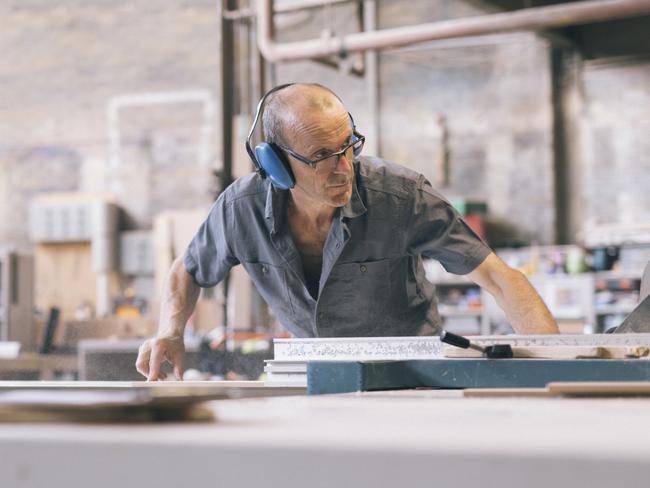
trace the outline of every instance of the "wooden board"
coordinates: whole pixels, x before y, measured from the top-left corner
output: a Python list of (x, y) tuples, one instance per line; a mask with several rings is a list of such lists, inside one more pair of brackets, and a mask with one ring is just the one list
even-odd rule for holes
[[(399, 359), (426, 359), (443, 356), (442, 344), (438, 336), (419, 336), (417, 337), (357, 337), (335, 338), (306, 338), (274, 339), (274, 360), (376, 360)], [(483, 346), (501, 344), (509, 344), (513, 347), (566, 346), (650, 346), (650, 333), (642, 334), (591, 334), (569, 335), (557, 334), (535, 335), (507, 335), (473, 336), (472, 341)]]
[[(637, 358), (648, 356), (650, 349), (645, 346), (524, 346), (513, 346), (513, 354), (515, 358), (554, 359), (614, 359)], [(443, 352), (444, 357), (453, 358), (478, 358), (482, 357), (481, 352), (471, 349), (462, 349), (454, 346), (444, 345)]]
[(556, 382), (550, 383), (544, 388), (470, 388), (463, 390), (463, 397), (531, 397), (572, 396), (593, 397), (606, 396), (611, 397), (634, 396), (650, 396), (650, 381), (631, 381), (599, 382)]
[(650, 348), (646, 346), (636, 346), (614, 347), (609, 346), (607, 347), (601, 347), (603, 353), (602, 357), (610, 359), (638, 358), (647, 357), (650, 351)]
[(224, 395), (228, 398), (254, 397), (265, 396), (282, 396), (301, 395), (306, 393), (306, 387), (280, 387), (268, 386), (262, 381), (177, 381), (173, 380), (167, 381), (149, 382), (144, 381), (0, 381), (0, 392), (19, 390), (105, 391), (145, 391), (151, 395), (161, 395), (165, 396), (174, 395)]
[[(97, 290), (97, 275), (93, 270), (91, 242), (69, 242), (71, 243), (42, 244), (36, 245), (35, 256), (34, 281), (35, 285), (35, 305), (47, 314), (50, 307), (58, 307), (61, 311), (61, 320), (73, 319), (75, 310), (85, 302), (96, 308)], [(109, 293), (117, 294), (117, 279), (115, 273), (110, 273)]]
[(84, 389), (62, 388), (28, 388), (8, 388), (0, 391), (0, 422), (49, 422), (70, 422), (93, 423), (120, 422), (191, 421), (206, 421), (215, 420), (212, 412), (200, 404), (210, 400), (231, 398), (226, 388), (219, 389), (167, 388), (94, 388)]
[(552, 395), (573, 396), (650, 396), (650, 381), (619, 381), (615, 382), (556, 382), (547, 384), (547, 388)]
[(200, 404), (209, 400), (305, 395), (306, 387), (266, 387), (262, 381), (163, 381), (159, 382), (99, 381), (86, 382), (82, 381), (0, 381), (0, 422), (130, 422), (215, 420), (211, 411)]

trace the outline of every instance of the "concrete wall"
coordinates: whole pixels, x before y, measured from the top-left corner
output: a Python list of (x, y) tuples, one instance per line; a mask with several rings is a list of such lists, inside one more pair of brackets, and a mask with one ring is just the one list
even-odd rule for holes
[[(210, 170), (219, 166), (218, 95), (219, 38), (216, 0), (149, 1), (15, 0), (0, 3), (0, 49), (3, 54), (0, 73), (0, 242), (27, 243), (27, 204), (35, 193), (60, 190), (107, 191), (115, 193), (136, 227), (150, 227), (153, 214), (165, 209), (190, 207), (211, 201), (214, 182)], [(444, 195), (486, 198), (495, 218), (516, 227), (521, 238), (550, 244), (555, 239), (550, 63), (548, 42), (532, 34), (513, 34), (481, 39), (463, 39), (380, 53), (379, 62), (380, 106), (379, 154), (422, 172), (436, 183), (435, 169), (440, 153), (440, 120), (444, 119), (448, 135), (449, 179), (438, 186)], [(648, 219), (648, 121), (650, 117), (650, 63), (621, 64), (577, 65), (574, 88), (568, 96), (573, 229), (586, 220), (611, 221)], [(215, 96), (209, 165), (198, 164), (197, 151), (201, 106), (189, 104), (126, 109), (120, 113), (121, 144), (119, 164), (110, 164), (106, 108), (111, 97), (125, 94), (193, 90), (206, 90)], [(343, 96), (361, 131), (372, 126), (367, 81), (310, 61), (277, 65), (273, 78), (276, 83), (304, 80), (325, 83)], [(379, 28), (481, 14), (476, 7), (456, 0), (379, 1)], [(314, 38), (327, 29), (339, 33), (357, 30), (353, 4), (285, 16), (277, 18), (279, 40)], [(240, 140), (248, 128), (245, 117), (234, 127)], [(242, 148), (238, 146), (236, 167), (249, 165)]]
[[(534, 35), (525, 33), (446, 41), (382, 52), (379, 57), (380, 109), (380, 155), (421, 172), (436, 185), (435, 156), (439, 151), (440, 136), (439, 118), (444, 118), (447, 127), (449, 167), (448, 183), (438, 187), (446, 197), (462, 196), (487, 200), (494, 219), (518, 228), (518, 238), (552, 244), (554, 237), (554, 208), (550, 64), (547, 42)], [(368, 91), (364, 81), (308, 61), (278, 66), (278, 82), (301, 80), (325, 83), (339, 93), (354, 115), (359, 131), (370, 125)], [(445, 0), (435, 2), (420, 0), (405, 2), (393, 0), (380, 2), (378, 29), (481, 14), (481, 10), (462, 2)], [(354, 7), (338, 7), (332, 14), (314, 14), (279, 34), (280, 41), (314, 38), (323, 29), (332, 28), (338, 33), (355, 31)]]
[[(196, 0), (151, 2), (144, 0), (110, 2), (73, 0), (54, 2), (43, 0), (21, 0), (0, 2), (0, 51), (3, 57), (0, 69), (0, 241), (27, 243), (27, 209), (30, 198), (37, 192), (65, 190), (106, 191), (114, 192), (139, 227), (151, 227), (151, 216), (163, 209), (190, 207), (211, 200), (212, 182), (210, 165), (199, 166), (196, 153), (201, 116), (199, 104), (183, 104), (126, 109), (121, 112), (120, 125), (123, 138), (120, 154), (121, 164), (109, 165), (106, 108), (111, 97), (127, 94), (193, 90), (200, 89), (218, 94), (218, 23), (213, 2)], [(214, 160), (217, 130), (211, 136), (211, 158)]]
[(570, 79), (566, 105), (568, 118), (571, 122), (569, 129), (573, 188), (575, 192), (572, 204), (572, 227), (576, 235), (584, 223), (646, 223), (650, 221), (650, 120), (650, 61), (646, 60), (617, 60), (591, 61), (573, 66), (574, 74)]

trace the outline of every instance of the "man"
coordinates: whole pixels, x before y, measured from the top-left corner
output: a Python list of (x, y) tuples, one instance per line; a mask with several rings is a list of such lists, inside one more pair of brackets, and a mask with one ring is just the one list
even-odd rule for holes
[(182, 378), (184, 354), (183, 330), (197, 300), (200, 288), (217, 285), (233, 265), (242, 264), (282, 325), (297, 337), (415, 335), (426, 324), (439, 332), (440, 323), (432, 286), (425, 279), (421, 258), (436, 258), (450, 273), (464, 274), (493, 294), (517, 333), (559, 333), (557, 326), (540, 298), (523, 275), (505, 265), (469, 228), (451, 206), (434, 191), (424, 177), (398, 165), (375, 158), (355, 157), (363, 145), (363, 136), (356, 131), (352, 118), (336, 95), (324, 87), (313, 84), (293, 84), (274, 89), (259, 103), (258, 116), (266, 98), (263, 121), (266, 144), (259, 145), (253, 158), (260, 171), (237, 180), (222, 193), (183, 256), (173, 263), (164, 287), (159, 334), (142, 345), (135, 367), (151, 381), (164, 377), (159, 368), (163, 359), (173, 363), (175, 376)]

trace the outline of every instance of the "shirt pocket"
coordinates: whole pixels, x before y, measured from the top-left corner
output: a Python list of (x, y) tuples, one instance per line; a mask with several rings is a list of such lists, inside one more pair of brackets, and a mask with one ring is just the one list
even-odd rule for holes
[(332, 269), (328, 284), (331, 288), (328, 312), (331, 324), (336, 324), (336, 328), (351, 328), (350, 332), (354, 331), (354, 335), (372, 335), (373, 330), (380, 330), (389, 318), (388, 310), (390, 306), (391, 292), (391, 259), (339, 264)]
[(280, 316), (294, 313), (294, 311), (288, 287), (285, 268), (261, 262), (243, 262), (242, 264), (251, 278), (257, 289), (260, 294), (275, 314)]

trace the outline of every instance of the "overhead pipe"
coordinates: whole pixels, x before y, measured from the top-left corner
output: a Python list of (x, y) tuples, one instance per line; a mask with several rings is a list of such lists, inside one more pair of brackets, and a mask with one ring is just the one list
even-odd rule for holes
[(650, 14), (650, 0), (590, 0), (558, 5), (528, 8), (510, 12), (483, 15), (475, 17), (442, 21), (369, 32), (354, 33), (339, 37), (328, 37), (297, 42), (277, 43), (273, 40), (273, 0), (256, 0), (257, 16), (258, 46), (263, 56), (270, 62), (280, 62), (323, 57), (333, 55), (345, 56), (352, 52), (379, 49), (393, 48), (433, 40), (482, 35), (512, 31), (539, 30), (562, 27)]

